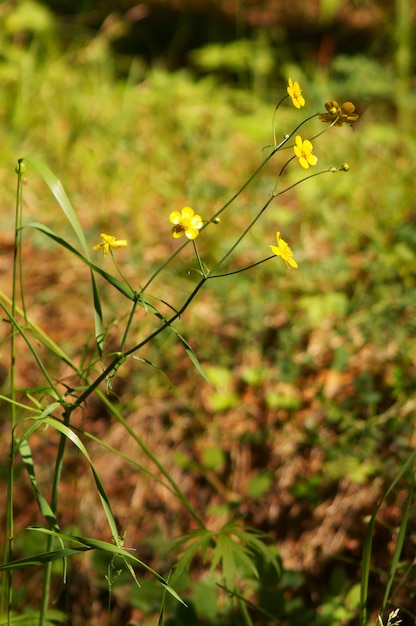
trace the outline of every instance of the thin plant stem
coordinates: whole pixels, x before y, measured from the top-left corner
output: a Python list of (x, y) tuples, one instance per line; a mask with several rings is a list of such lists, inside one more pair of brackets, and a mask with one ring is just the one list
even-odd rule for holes
[[(67, 437), (63, 434), (61, 434), (57, 453), (53, 478), (51, 498), (51, 508), (56, 519), (57, 516), (57, 507), (58, 503), (59, 487), (62, 471)], [(49, 605), (49, 601), (52, 571), (52, 561), (48, 561), (45, 567), (45, 571), (40, 612), (39, 617), (39, 626), (44, 626), (46, 617), (46, 613)], [(64, 411), (64, 425), (69, 426), (71, 413), (70, 406)], [(47, 553), (51, 552), (54, 539), (52, 535), (48, 535), (47, 539), (46, 548)]]
[(206, 278), (210, 279), (213, 279), (227, 277), (247, 271), (260, 265), (270, 260), (275, 258), (276, 255), (272, 255), (268, 257), (261, 260), (239, 269), (228, 272), (227, 272), (220, 274), (210, 275)]
[(275, 198), (275, 195), (271, 195), (261, 210), (257, 214), (253, 220), (250, 223), (244, 230), (231, 247), (210, 272), (210, 276), (213, 277), (212, 272), (215, 272), (234, 251), (241, 242), (246, 236), (260, 217), (270, 204)]
[(276, 114), (279, 108), (283, 101), (289, 97), (289, 94), (286, 94), (286, 95), (282, 97), (278, 104), (276, 106), (273, 113), (272, 120), (272, 128), (273, 140), (273, 144), (275, 147), (277, 142), (276, 139), (276, 131), (275, 120)]
[[(268, 155), (242, 185), (224, 205), (205, 223), (201, 229), (201, 232), (214, 220), (220, 216), (239, 196), (246, 189), (274, 155), (283, 148), (283, 147), (296, 132), (306, 123), (321, 114), (317, 113), (310, 116), (297, 125), (291, 133), (285, 136), (277, 146), (275, 136), (274, 139), (274, 144), (271, 146), (266, 146), (272, 148)], [(148, 287), (163, 270), (166, 266), (170, 264), (191, 241), (187, 240), (152, 274), (140, 291), (143, 294)], [(281, 102), (287, 97), (285, 96), (277, 106), (280, 106)], [(329, 129), (326, 129), (321, 132), (325, 132)]]
[(125, 344), (127, 340), (127, 339), (135, 313), (137, 309), (138, 303), (138, 299), (134, 300), (132, 308), (129, 314), (129, 316), (125, 327), (122, 339), (119, 350), (121, 353), (124, 349)]
[(109, 402), (109, 407), (117, 419), (129, 434), (140, 447), (146, 455), (155, 465), (168, 482), (179, 500), (188, 511), (202, 530), (205, 526), (201, 518), (190, 503), (179, 486), (156, 456), (138, 435), (135, 431), (129, 424), (127, 420), (122, 416), (121, 412), (117, 411)]
[[(269, 198), (222, 258), (217, 262), (212, 271), (208, 272), (200, 256), (196, 242), (192, 240), (196, 256), (202, 276), (181, 307), (168, 317), (162, 316), (154, 306), (153, 311), (160, 320), (160, 325), (143, 340), (131, 347), (125, 348), (137, 308), (146, 289), (173, 259), (189, 244), (189, 240), (184, 242), (149, 278), (140, 292), (134, 292), (134, 298), (121, 341), (119, 351), (107, 366), (92, 381), (79, 372), (80, 377), (85, 385), (80, 395), (69, 403), (54, 382), (29, 338), (30, 326), (27, 321), (24, 301), (21, 254), (22, 238), (22, 190), (24, 165), (20, 160), (17, 169), (18, 178), (17, 187), (12, 307), (9, 314), (0, 301), (0, 305), (5, 311), (11, 324), (11, 414), (11, 443), (9, 463), (6, 536), (4, 555), (5, 562), (12, 560), (13, 546), (13, 473), (15, 446), (15, 433), (17, 404), (15, 390), (16, 374), (15, 356), (16, 352), (16, 339), (19, 334), (31, 351), (39, 369), (46, 379), (54, 396), (58, 400), (63, 411), (62, 424), (69, 429), (72, 413), (78, 408), (95, 392), (111, 410), (116, 418), (145, 454), (153, 463), (166, 481), (166, 487), (173, 492), (201, 529), (205, 529), (204, 522), (168, 471), (153, 452), (131, 427), (118, 409), (113, 406), (99, 387), (105, 380), (110, 381), (118, 367), (130, 356), (137, 352), (173, 324), (191, 304), (208, 279), (229, 276), (252, 268), (271, 259), (274, 255), (243, 268), (221, 274), (215, 273), (235, 251), (274, 199), (304, 181), (331, 170), (326, 170), (312, 174), (289, 186), (283, 191), (276, 193), (278, 183), (292, 156), (285, 164), (278, 175), (275, 187)], [(300, 127), (319, 114), (315, 114), (305, 119), (277, 145), (276, 139), (275, 114), (286, 95), (276, 107), (273, 117), (273, 144), (268, 155), (234, 195), (202, 226), (202, 230), (223, 213), (243, 192), (277, 152), (288, 147), (287, 143)], [(59, 492), (68, 435), (61, 431), (52, 480), (50, 505), (56, 520), (58, 507)], [(38, 626), (45, 626), (49, 603), (52, 575), (52, 560), (46, 563)], [(8, 603), (8, 624), (11, 625), (12, 589), (11, 569), (2, 583), (2, 610), (6, 595)], [(19, 273), (23, 316), (26, 322), (26, 328), (17, 322)], [(49, 533), (45, 552), (50, 553), (53, 549), (54, 537)], [(247, 626), (252, 623), (247, 609), (243, 603), (241, 607)], [(130, 287), (129, 283), (120, 269), (111, 251), (116, 268), (123, 281)], [(110, 583), (108, 613), (108, 624), (110, 624), (111, 588)], [(41, 344), (51, 349), (52, 344), (46, 341)], [(77, 368), (70, 362), (77, 373)], [(315, 136), (327, 131), (326, 129)]]
[[(17, 330), (15, 325), (11, 323), (10, 351), (11, 355), (10, 372), (11, 421), (10, 426), (11, 439), (7, 470), (7, 496), (5, 530), (5, 537), (3, 553), (3, 562), (6, 563), (13, 559), (14, 515), (13, 505), (14, 483), (15, 426), (17, 421), (16, 408), (16, 342)], [(22, 232), (21, 228), (22, 218), (23, 170), (22, 163), (18, 162), (16, 169), (17, 177), (14, 238), (11, 315), (11, 321), (16, 319), (18, 280), (19, 273), (21, 279), (21, 244)], [(7, 602), (7, 624), (11, 625), (12, 595), (12, 571), (8, 570), (2, 580), (0, 611), (3, 613)]]
[(117, 271), (121, 278), (131, 290), (134, 294), (134, 292), (135, 291), (123, 273), (116, 260), (114, 254), (113, 250), (110, 246), (110, 253), (112, 257), (112, 260)]
[(221, 276), (213, 274), (217, 268), (219, 268), (232, 253), (246, 236), (273, 200), (277, 197), (285, 193), (305, 181), (325, 173), (332, 171), (333, 170), (322, 170), (322, 171), (309, 175), (289, 186), (277, 194), (272, 194), (265, 204), (248, 226), (246, 228), (227, 252), (213, 268), (210, 273), (209, 278), (215, 278)]
[(162, 324), (145, 339), (134, 346), (117, 355), (111, 362), (80, 396), (71, 407), (71, 411), (83, 404), (91, 394), (111, 373), (117, 367), (129, 356), (135, 353), (161, 333), (180, 317), (195, 297), (206, 281), (208, 277), (202, 277), (200, 281), (196, 286), (185, 302), (179, 310)]
[[(200, 232), (202, 232), (213, 220), (221, 215), (238, 197), (250, 184), (273, 156), (287, 140), (286, 137), (279, 146), (274, 146), (270, 153), (237, 191), (202, 227)], [(162, 271), (165, 267), (171, 263), (190, 242), (190, 240), (187, 240), (152, 274), (140, 291), (141, 295)]]
[(207, 275), (207, 273), (204, 267), (201, 259), (199, 253), (196, 242), (197, 241), (193, 240), (193, 244), (195, 253), (199, 266), (201, 272), (204, 277), (208, 276)]

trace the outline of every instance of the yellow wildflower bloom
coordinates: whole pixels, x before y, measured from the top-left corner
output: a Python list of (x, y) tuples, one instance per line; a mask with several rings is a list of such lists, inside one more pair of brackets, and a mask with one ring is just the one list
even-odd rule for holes
[(105, 234), (104, 232), (100, 234), (102, 241), (98, 244), (93, 247), (94, 250), (99, 250), (97, 249), (103, 248), (104, 257), (110, 252), (110, 248), (119, 249), (122, 247), (127, 246), (127, 240), (119, 240), (114, 236)]
[(170, 214), (170, 222), (174, 224), (172, 231), (173, 238), (179, 238), (184, 234), (189, 239), (194, 240), (199, 234), (199, 230), (203, 227), (203, 222), (200, 216), (195, 214), (194, 210), (190, 207), (184, 207), (181, 212), (175, 211)]
[(291, 99), (294, 106), (299, 109), (305, 105), (305, 100), (302, 94), (302, 91), (298, 82), (293, 80), (289, 76), (287, 91)]
[(287, 268), (289, 265), (294, 268), (298, 267), (297, 263), (293, 257), (293, 253), (290, 247), (280, 236), (280, 232), (276, 232), (277, 246), (271, 245), (269, 246), (273, 253), (277, 256), (281, 257)]
[(313, 153), (313, 148), (312, 143), (308, 140), (302, 140), (301, 136), (297, 134), (295, 141), (294, 151), (296, 156), (299, 160), (300, 165), (307, 170), (311, 166), (317, 165), (318, 158)]
[(329, 101), (325, 103), (325, 107), (328, 113), (319, 115), (319, 119), (323, 122), (330, 123), (334, 123), (334, 126), (341, 126), (345, 123), (352, 124), (359, 119), (359, 115), (355, 112), (356, 106), (351, 102), (344, 102), (341, 106), (335, 101)]

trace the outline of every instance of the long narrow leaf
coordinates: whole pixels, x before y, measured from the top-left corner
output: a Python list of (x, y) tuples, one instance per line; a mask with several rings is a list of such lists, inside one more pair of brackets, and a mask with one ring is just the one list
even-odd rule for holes
[(23, 162), (34, 168), (43, 179), (49, 188), (66, 216), (76, 235), (87, 258), (89, 257), (89, 250), (83, 230), (80, 224), (74, 209), (63, 187), (61, 182), (55, 174), (42, 162), (32, 157), (25, 157)]
[(71, 535), (40, 528), (32, 528), (31, 530), (53, 536), (64, 541), (74, 542), (83, 546), (85, 550), (94, 549), (116, 555), (131, 563), (138, 565), (147, 571), (180, 603), (185, 604), (177, 593), (160, 574), (153, 569), (143, 561), (134, 556), (131, 552), (118, 545), (89, 537), (85, 537), (76, 535)]
[[(42, 162), (32, 157), (27, 157), (23, 160), (27, 165), (32, 166), (41, 176), (51, 191), (67, 218), (77, 237), (83, 251), (87, 259), (91, 258), (85, 235), (74, 209), (63, 187), (61, 182), (53, 172)], [(91, 273), (91, 277), (94, 300), (94, 309), (95, 333), (98, 349), (101, 355), (103, 346), (103, 324), (98, 287), (93, 273)]]
[(54, 551), (50, 551), (29, 556), (5, 563), (0, 565), (0, 571), (10, 571), (8, 570), (23, 568), (29, 566), (42, 566), (53, 561), (66, 558), (92, 549), (86, 545), (82, 545), (74, 548), (65, 548)]
[[(135, 299), (135, 293), (129, 285), (112, 275), (90, 261), (89, 258), (84, 256), (67, 241), (55, 233), (48, 227), (40, 223), (33, 222), (26, 225), (26, 227), (33, 228), (43, 233), (76, 256), (79, 260), (88, 266), (94, 272), (101, 276), (110, 284), (124, 295), (131, 300)], [(97, 295), (94, 291), (94, 301)]]
[(203, 370), (201, 365), (195, 353), (190, 345), (181, 334), (177, 331), (173, 325), (168, 326), (175, 334), (183, 346), (189, 358), (196, 369), (201, 376), (209, 383), (211, 383), (207, 376)]
[[(25, 611), (25, 613), (18, 615), (11, 612), (11, 622), (8, 616), (4, 617), (0, 616), (0, 626), (10, 626), (10, 622), (13, 626), (37, 626), (39, 623), (39, 611)], [(61, 611), (50, 609), (46, 611), (45, 617), (46, 619), (45, 626), (54, 626), (58, 623), (67, 624), (67, 615)]]
[(394, 479), (385, 493), (370, 519), (367, 527), (364, 540), (363, 549), (361, 572), (360, 601), (360, 626), (366, 626), (367, 622), (367, 611), (368, 591), (369, 579), (371, 564), (372, 540), (373, 531), (377, 516), (384, 502), (402, 477), (411, 469), (413, 469), (416, 461), (416, 451), (414, 451), (403, 466)]
[[(17, 306), (15, 306), (15, 313), (24, 319), (26, 324), (30, 329), (33, 335), (45, 346), (62, 361), (68, 365), (78, 373), (80, 374), (79, 368), (64, 351), (61, 347), (56, 344), (32, 319)], [(12, 307), (12, 300), (2, 291), (0, 291), (0, 301), (5, 301), (8, 306)]]
[(413, 500), (414, 494), (415, 476), (413, 476), (413, 480), (411, 486), (410, 486), (405, 508), (402, 514), (400, 526), (392, 559), (390, 566), (384, 595), (382, 605), (380, 610), (380, 614), (383, 615), (387, 605), (390, 596), (390, 592), (399, 563), (405, 539), (409, 519), (411, 504)]
[(58, 522), (50, 506), (38, 487), (32, 455), (30, 446), (28, 441), (25, 439), (20, 442), (19, 449), (23, 463), (28, 473), (32, 486), (33, 491), (40, 510), (42, 514), (48, 522), (51, 528), (55, 530), (59, 530)]
[(64, 424), (54, 418), (47, 417), (41, 420), (43, 424), (47, 424), (57, 430), (74, 444), (79, 449), (90, 465), (97, 488), (109, 525), (113, 538), (117, 540), (118, 532), (116, 523), (108, 497), (103, 484), (95, 469), (93, 462), (87, 450), (77, 434)]

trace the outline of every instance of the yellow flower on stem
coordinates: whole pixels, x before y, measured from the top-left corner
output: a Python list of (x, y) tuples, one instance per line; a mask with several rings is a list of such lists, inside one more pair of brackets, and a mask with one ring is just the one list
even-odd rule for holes
[(328, 113), (319, 115), (319, 118), (322, 122), (331, 123), (335, 126), (341, 126), (345, 123), (352, 124), (359, 119), (359, 115), (355, 112), (356, 106), (351, 102), (344, 102), (341, 106), (335, 101), (329, 101), (325, 103), (325, 107)]
[(190, 207), (184, 207), (181, 212), (175, 211), (170, 214), (170, 222), (174, 224), (172, 231), (173, 238), (179, 238), (184, 234), (189, 239), (194, 240), (199, 234), (199, 230), (203, 227), (203, 222), (200, 216), (195, 214), (194, 210)]
[(293, 80), (289, 76), (287, 91), (291, 99), (294, 106), (299, 109), (305, 105), (305, 100), (302, 94), (302, 91), (298, 82)]
[(118, 249), (122, 247), (127, 246), (127, 240), (119, 240), (114, 236), (105, 234), (104, 232), (100, 234), (102, 241), (98, 244), (93, 247), (94, 250), (99, 250), (97, 249), (103, 248), (104, 257), (109, 253), (111, 248)]
[(280, 232), (276, 232), (277, 246), (271, 245), (269, 246), (273, 253), (277, 256), (281, 257), (286, 267), (290, 266), (294, 268), (298, 267), (297, 263), (293, 257), (293, 253), (290, 247), (280, 236)]
[(301, 136), (297, 134), (295, 141), (294, 151), (296, 156), (299, 160), (300, 165), (305, 169), (309, 169), (309, 166), (313, 166), (317, 164), (318, 158), (313, 153), (313, 148), (312, 143), (308, 140), (302, 140)]

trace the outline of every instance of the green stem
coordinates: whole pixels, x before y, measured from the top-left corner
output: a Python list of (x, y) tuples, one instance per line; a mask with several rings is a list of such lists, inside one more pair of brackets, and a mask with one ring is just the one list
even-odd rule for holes
[(273, 145), (276, 146), (276, 136), (275, 117), (277, 112), (279, 108), (283, 101), (289, 97), (288, 93), (286, 95), (282, 97), (282, 98), (276, 106), (273, 113), (272, 120), (272, 127), (273, 141)]
[[(262, 162), (233, 196), (205, 223), (200, 232), (206, 228), (209, 224), (229, 207), (237, 198), (251, 183), (254, 179), (274, 155), (284, 144), (289, 139), (291, 135), (290, 135), (282, 141), (278, 146), (274, 146), (270, 153)], [(186, 240), (168, 259), (168, 260), (161, 265), (148, 280), (140, 291), (142, 295), (148, 287), (162, 271), (167, 265), (171, 263), (174, 259), (190, 242), (190, 240)]]
[[(176, 496), (188, 511), (201, 529), (206, 528), (201, 518), (191, 504), (179, 486), (156, 456), (153, 453), (130, 425), (127, 420), (123, 417), (121, 413), (114, 409), (113, 405), (108, 403), (108, 407), (133, 439), (138, 444), (145, 454), (154, 464), (160, 472), (167, 480)], [(100, 394), (103, 399), (103, 395)]]
[(224, 262), (234, 251), (241, 242), (252, 228), (257, 221), (270, 204), (275, 198), (275, 195), (271, 195), (263, 207), (258, 213), (255, 217), (245, 229), (235, 242), (222, 258), (217, 263), (211, 271), (210, 274), (211, 278), (216, 277), (211, 274), (216, 271)]
[[(303, 182), (310, 179), (325, 173), (332, 172), (332, 169), (326, 169), (309, 175), (289, 186), (277, 194), (272, 194), (263, 207), (243, 232), (237, 239), (233, 245), (214, 267), (210, 272), (209, 278), (215, 278), (223, 276), (227, 274), (213, 275), (213, 272), (223, 264), (225, 260), (229, 257), (252, 228), (273, 200), (277, 197), (283, 194), (297, 186)], [(251, 266), (243, 269), (248, 269), (253, 266)], [(287, 163), (286, 163), (282, 170), (286, 167)]]
[[(12, 560), (13, 554), (14, 517), (13, 509), (14, 477), (15, 429), (17, 420), (15, 400), (16, 396), (16, 342), (17, 330), (14, 324), (12, 324), (10, 344), (11, 360), (10, 367), (11, 425), (11, 434), (10, 449), (7, 468), (7, 496), (5, 530), (5, 537), (3, 553), (3, 562), (6, 563)], [(12, 279), (12, 297), (10, 318), (15, 321), (17, 304), (18, 276), (21, 272), (21, 239), (23, 174), (21, 161), (18, 161), (16, 169), (17, 179), (14, 238), (13, 272)], [(9, 626), (11, 622), (12, 598), (12, 573), (10, 569), (5, 574), (2, 580), (0, 609), (2, 614), (7, 606), (7, 617)]]
[[(67, 437), (61, 433), (55, 465), (55, 469), (53, 477), (51, 500), (51, 508), (56, 519), (57, 517), (57, 511), (59, 486), (61, 477)], [(42, 595), (41, 605), (39, 617), (39, 626), (44, 626), (46, 618), (46, 614), (48, 609), (51, 583), (52, 573), (52, 561), (47, 561), (45, 568), (45, 572)], [(46, 552), (48, 553), (52, 551), (54, 539), (52, 535), (47, 535)], [(69, 406), (64, 413), (64, 425), (69, 426), (72, 411)]]
[(113, 251), (113, 250), (110, 246), (110, 251), (112, 258), (112, 260), (117, 271), (121, 278), (131, 290), (133, 294), (135, 291), (123, 273), (116, 260)]
[[(260, 172), (276, 153), (282, 149), (283, 147), (296, 132), (306, 123), (321, 114), (317, 113), (310, 116), (297, 125), (293, 131), (284, 137), (280, 144), (276, 145), (276, 140), (274, 134), (274, 143), (271, 147), (271, 151), (244, 183), (233, 195), (204, 225), (201, 230), (201, 232), (227, 209), (251, 183)], [(143, 294), (148, 287), (162, 271), (167, 265), (171, 263), (190, 242), (190, 240), (187, 240), (153, 273), (140, 291)], [(286, 97), (286, 95), (278, 105), (277, 108)]]
[[(36, 362), (40, 370), (44, 376), (55, 396), (63, 406), (65, 404), (65, 400), (54, 383), (36, 350), (23, 328), (17, 321), (13, 313), (9, 313), (2, 302), (0, 302), (0, 307), (4, 312), (7, 317), (8, 317), (13, 330), (12, 337), (18, 333), (20, 337), (24, 340)], [(12, 389), (14, 389), (14, 379), (13, 381), (13, 385)], [(15, 417), (14, 419), (13, 427), (15, 424)], [(14, 348), (12, 353), (14, 355)]]
[(96, 388), (110, 375), (112, 371), (120, 365), (127, 357), (136, 352), (170, 326), (180, 317), (195, 297), (205, 282), (207, 281), (207, 277), (203, 277), (194, 289), (181, 308), (145, 339), (131, 348), (117, 355), (112, 361), (90, 385), (78, 398), (71, 407), (71, 411), (82, 405)]
[(276, 257), (276, 255), (273, 255), (261, 260), (242, 268), (228, 272), (227, 272), (220, 274), (210, 275), (206, 278), (210, 279), (227, 277), (247, 271), (260, 265)]
[(133, 303), (132, 309), (131, 310), (129, 316), (124, 332), (122, 340), (120, 345), (119, 352), (123, 352), (125, 344), (127, 340), (128, 334), (135, 314), (138, 304), (138, 300), (136, 299)]
[(195, 253), (199, 266), (201, 272), (204, 277), (206, 277), (207, 276), (207, 272), (204, 267), (201, 260), (197, 246), (196, 242), (197, 241), (193, 240), (194, 249)]

